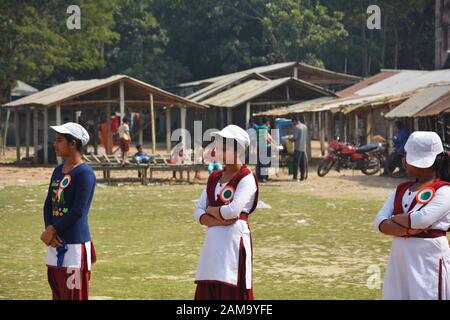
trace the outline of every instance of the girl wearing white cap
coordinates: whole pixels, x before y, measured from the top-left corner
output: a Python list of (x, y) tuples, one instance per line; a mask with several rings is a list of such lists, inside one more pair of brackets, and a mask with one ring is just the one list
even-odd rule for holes
[(87, 132), (81, 125), (69, 122), (63, 125), (50, 127), (58, 133), (54, 145), (57, 155), (63, 158), (64, 164), (58, 165), (53, 172), (44, 206), (44, 219), (46, 230), (41, 234), (41, 239), (48, 247), (46, 258), (48, 281), (51, 288), (54, 300), (88, 300), (91, 264), (95, 262), (95, 253), (92, 243), (88, 223), (88, 213), (94, 192), (96, 180), (94, 173), (90, 167), (81, 160), (81, 148), (89, 142), (89, 136)]
[(444, 150), (439, 136), (434, 132), (414, 132), (409, 138), (405, 146), (406, 159), (402, 160), (409, 175), (416, 177), (416, 181), (411, 181), (400, 184), (390, 197), (378, 214), (375, 221), (375, 228), (385, 234), (393, 237), (390, 257), (385, 274), (383, 292), (383, 299), (395, 300), (404, 299), (450, 299), (450, 248), (446, 233), (450, 227), (450, 187), (449, 156)]
[(255, 210), (258, 199), (258, 185), (255, 175), (244, 165), (245, 153), (245, 148), (249, 146), (250, 139), (246, 131), (235, 125), (229, 125), (219, 132), (215, 132), (216, 155), (225, 165), (224, 170), (214, 171), (209, 177), (207, 186), (200, 196), (194, 211), (194, 217), (201, 224), (207, 226), (206, 236), (200, 258), (195, 281), (197, 285), (195, 300), (253, 300), (252, 277), (252, 249), (251, 236), (247, 221), (250, 214)]

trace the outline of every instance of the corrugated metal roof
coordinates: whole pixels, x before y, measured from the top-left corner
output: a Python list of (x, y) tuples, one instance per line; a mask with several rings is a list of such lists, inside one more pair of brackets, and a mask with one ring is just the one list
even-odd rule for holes
[(442, 113), (449, 113), (450, 111), (450, 92), (440, 98), (419, 112), (415, 114), (415, 117), (423, 117), (434, 116), (438, 115)]
[(39, 91), (39, 90), (26, 83), (22, 81), (18, 80), (17, 82), (16, 80), (16, 85), (12, 88), (11, 92), (11, 96), (15, 97), (19, 97), (26, 96), (30, 95)]
[(301, 80), (290, 78), (281, 78), (283, 79), (271, 80), (250, 80), (223, 92), (201, 102), (204, 104), (212, 106), (225, 107), (235, 107), (255, 98), (281, 85), (291, 82), (315, 92), (325, 95), (335, 95), (334, 93), (321, 87)]
[(264, 80), (270, 80), (267, 78), (260, 74), (256, 73), (252, 73), (248, 74), (238, 74), (228, 77), (226, 77), (218, 81), (213, 83), (202, 89), (197, 91), (186, 97), (189, 99), (195, 101), (200, 102), (227, 89), (232, 86), (241, 82), (245, 81), (249, 79)]
[(337, 93), (338, 96), (343, 97), (348, 97), (353, 95), (358, 91), (363, 89), (376, 83), (386, 79), (400, 72), (399, 70), (384, 70), (379, 73), (372, 76), (345, 89), (338, 92)]
[[(189, 82), (184, 83), (177, 85), (180, 87), (184, 87), (197, 86), (206, 83), (213, 83), (217, 81), (221, 80), (227, 77), (234, 77), (238, 75), (254, 73), (264, 74), (273, 72), (298, 65), (300, 67), (304, 69), (310, 70), (312, 72), (319, 72), (347, 79), (350, 81), (360, 81), (362, 78), (354, 75), (344, 74), (320, 68), (312, 66), (302, 63), (291, 61), (293, 62), (285, 62), (269, 65), (257, 67), (245, 70), (232, 73), (210, 78)], [(299, 72), (299, 78), (301, 78), (301, 74)]]
[(354, 93), (361, 96), (364, 95), (400, 92), (405, 92), (412, 91), (434, 84), (449, 82), (450, 80), (450, 69), (446, 69), (442, 70), (431, 71), (409, 70), (402, 70), (398, 73), (363, 89), (357, 91)]
[(445, 85), (441, 85), (424, 88), (415, 93), (407, 100), (388, 113), (384, 116), (389, 119), (399, 118), (404, 117), (412, 117), (416, 114), (423, 110), (434, 102), (450, 92), (450, 84)]
[(15, 107), (36, 105), (45, 106), (52, 106), (77, 97), (97, 90), (113, 84), (121, 80), (125, 80), (148, 91), (161, 96), (176, 103), (180, 103), (197, 107), (205, 107), (203, 104), (196, 102), (190, 100), (173, 94), (154, 86), (126, 75), (114, 75), (104, 79), (96, 79), (71, 81), (57, 85), (23, 98), (7, 103), (2, 106), (7, 107)]

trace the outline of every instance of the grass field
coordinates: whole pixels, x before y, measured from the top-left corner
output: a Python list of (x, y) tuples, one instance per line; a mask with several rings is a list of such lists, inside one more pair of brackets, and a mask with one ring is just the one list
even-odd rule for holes
[[(254, 289), (256, 299), (379, 299), (381, 292), (380, 288), (369, 290), (366, 285), (368, 277), (367, 268), (371, 265), (378, 265), (383, 273), (388, 254), (390, 240), (372, 231), (373, 218), (383, 201), (364, 200), (364, 195), (351, 195), (341, 200), (331, 200), (299, 187), (294, 188), (264, 185), (261, 189), (260, 199), (271, 205), (273, 209), (258, 209), (250, 218), (250, 227), (253, 233), (254, 255)], [(205, 230), (193, 221), (194, 200), (199, 196), (202, 187), (185, 185), (156, 185), (152, 186), (126, 185), (120, 186), (97, 187), (90, 213), (91, 232), (99, 260), (94, 266), (91, 284), (91, 299), (192, 299), (195, 288), (193, 281)], [(42, 207), (47, 185), (0, 187), (0, 231), (2, 238), (0, 245), (0, 299), (47, 299), (51, 297), (46, 278), (45, 257), (45, 247), (38, 239), (43, 228)]]

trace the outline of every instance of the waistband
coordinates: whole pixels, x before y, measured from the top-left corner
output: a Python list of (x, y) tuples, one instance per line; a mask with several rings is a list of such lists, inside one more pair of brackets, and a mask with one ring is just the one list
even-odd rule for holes
[(244, 212), (242, 212), (239, 217), (239, 221), (240, 220), (248, 221), (248, 218), (249, 214)]
[(425, 231), (416, 235), (412, 235), (409, 237), (422, 238), (438, 238), (436, 237), (446, 236), (446, 231), (435, 229), (431, 229), (426, 231)]

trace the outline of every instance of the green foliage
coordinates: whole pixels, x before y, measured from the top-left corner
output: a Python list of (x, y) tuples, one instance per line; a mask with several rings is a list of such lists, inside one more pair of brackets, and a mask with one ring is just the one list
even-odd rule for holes
[[(200, 1), (178, 0), (113, 0), (109, 1), (77, 0), (24, 1), (0, 0), (0, 99), (7, 100), (9, 87), (18, 79), (35, 84), (44, 83), (48, 85), (74, 79), (108, 76), (117, 73), (125, 73), (159, 86), (170, 87), (180, 82), (228, 73), (256, 66), (284, 61), (299, 61), (337, 71), (361, 75), (373, 74), (384, 68), (432, 69), (434, 54), (434, 0), (381, 0), (377, 2), (381, 9), (382, 30), (370, 30), (366, 29), (367, 7), (372, 3), (367, 0), (350, 1), (346, 0), (204, 0)], [(72, 3), (81, 7), (81, 30), (67, 30), (67, 8)]]

